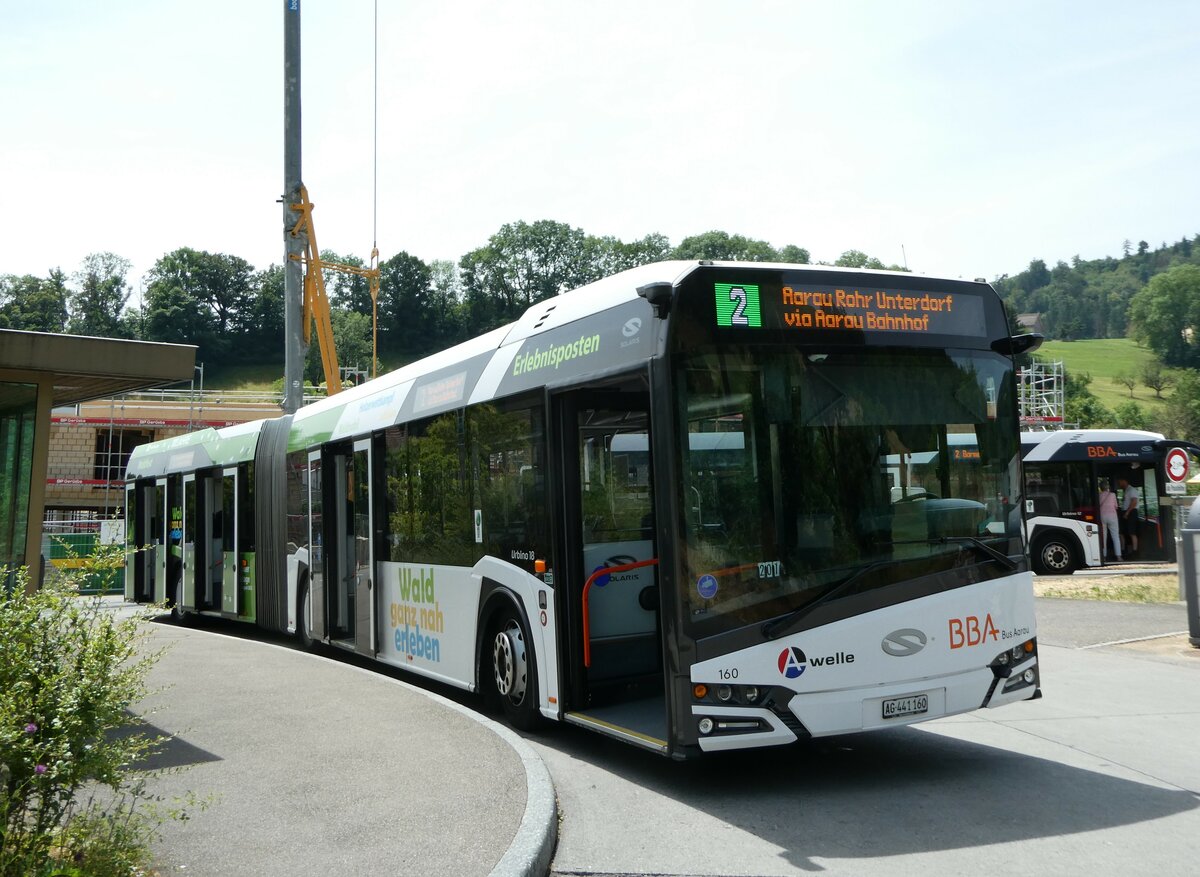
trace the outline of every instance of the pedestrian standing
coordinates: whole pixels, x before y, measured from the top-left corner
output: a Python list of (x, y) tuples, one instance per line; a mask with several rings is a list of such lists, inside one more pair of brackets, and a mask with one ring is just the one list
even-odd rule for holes
[(1117, 562), (1122, 562), (1122, 550), (1118, 511), (1118, 504), (1116, 495), (1113, 491), (1111, 481), (1106, 479), (1099, 495), (1099, 514), (1102, 528), (1101, 551), (1108, 552), (1110, 539), (1112, 544), (1112, 554)]
[(1121, 531), (1125, 541), (1125, 555), (1131, 558), (1137, 556), (1139, 546), (1138, 539), (1140, 493), (1138, 488), (1130, 484), (1127, 477), (1118, 478), (1118, 484), (1122, 491), (1122, 497), (1120, 523)]

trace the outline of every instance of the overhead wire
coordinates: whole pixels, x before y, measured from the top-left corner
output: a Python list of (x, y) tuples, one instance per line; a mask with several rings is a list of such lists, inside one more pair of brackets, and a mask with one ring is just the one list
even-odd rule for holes
[(379, 39), (378, 0), (374, 2), (374, 32), (373, 36), (374, 46), (373, 72), (374, 78), (373, 109), (373, 248), (377, 249), (378, 201), (378, 84), (379, 76), (378, 45)]

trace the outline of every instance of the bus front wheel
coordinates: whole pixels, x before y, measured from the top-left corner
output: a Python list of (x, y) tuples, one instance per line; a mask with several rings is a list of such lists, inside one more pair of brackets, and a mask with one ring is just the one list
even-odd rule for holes
[(1077, 567), (1072, 547), (1065, 538), (1052, 534), (1039, 536), (1034, 542), (1031, 557), (1034, 571), (1041, 575), (1068, 575), (1073, 573)]
[(488, 644), (491, 657), (492, 681), (493, 690), (499, 699), (507, 720), (512, 726), (521, 730), (532, 730), (537, 723), (538, 713), (536, 702), (536, 677), (533, 648), (524, 625), (516, 610), (510, 608), (502, 611), (491, 628), (492, 634)]

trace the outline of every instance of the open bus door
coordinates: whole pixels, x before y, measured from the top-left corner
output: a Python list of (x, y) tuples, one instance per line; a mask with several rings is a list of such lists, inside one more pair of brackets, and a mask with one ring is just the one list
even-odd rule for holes
[(372, 499), (372, 440), (366, 439), (328, 453), (327, 460), (332, 475), (331, 494), (326, 499), (326, 556), (325, 577), (327, 630), (330, 642), (369, 656), (376, 654), (373, 549), (374, 513)]
[(307, 526), (309, 553), (308, 562), (308, 595), (304, 607), (308, 619), (300, 619), (300, 623), (307, 621), (312, 638), (316, 641), (324, 641), (326, 637), (326, 607), (325, 570), (326, 556), (323, 548), (326, 536), (324, 528), (323, 508), (322, 457), (320, 450), (308, 454), (307, 501)]
[(149, 596), (153, 602), (162, 602), (166, 600), (168, 552), (168, 517), (167, 478), (160, 478), (155, 481), (153, 493), (153, 516), (151, 536), (153, 543), (153, 586)]
[(141, 480), (126, 485), (126, 533), (127, 545), (125, 598), (133, 602), (144, 603), (153, 601), (155, 594), (156, 571), (158, 567), (157, 557), (161, 533), (156, 536), (156, 483), (150, 480)]
[(599, 390), (574, 391), (556, 399), (561, 466), (563, 532), (560, 539), (565, 577), (556, 590), (559, 617), (566, 619), (566, 670), (570, 694), (567, 720), (660, 752), (666, 750), (667, 722), (656, 549), (648, 393)]
[(196, 527), (197, 517), (197, 493), (196, 474), (184, 475), (183, 482), (182, 534), (182, 575), (180, 591), (176, 596), (181, 610), (195, 611), (195, 604), (197, 553)]
[(236, 618), (238, 614), (238, 573), (239, 567), (238, 538), (238, 504), (239, 500), (238, 481), (239, 475), (236, 467), (223, 469), (220, 480), (221, 514), (222, 531), (220, 535), (222, 548), (221, 561), (220, 612), (227, 617)]

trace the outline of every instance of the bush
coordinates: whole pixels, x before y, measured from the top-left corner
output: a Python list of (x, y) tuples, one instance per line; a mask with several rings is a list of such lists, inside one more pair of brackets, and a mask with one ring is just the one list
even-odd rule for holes
[(75, 584), (87, 567), (37, 591), (28, 591), (28, 570), (20, 570), (11, 588), (0, 587), (0, 876), (134, 874), (148, 863), (150, 844), (160, 823), (156, 800), (146, 792), (145, 775), (134, 766), (162, 740), (129, 730), (131, 709), (147, 694), (147, 674), (161, 653), (144, 648), (146, 615), (123, 617), (105, 608), (98, 598), (79, 598)]

